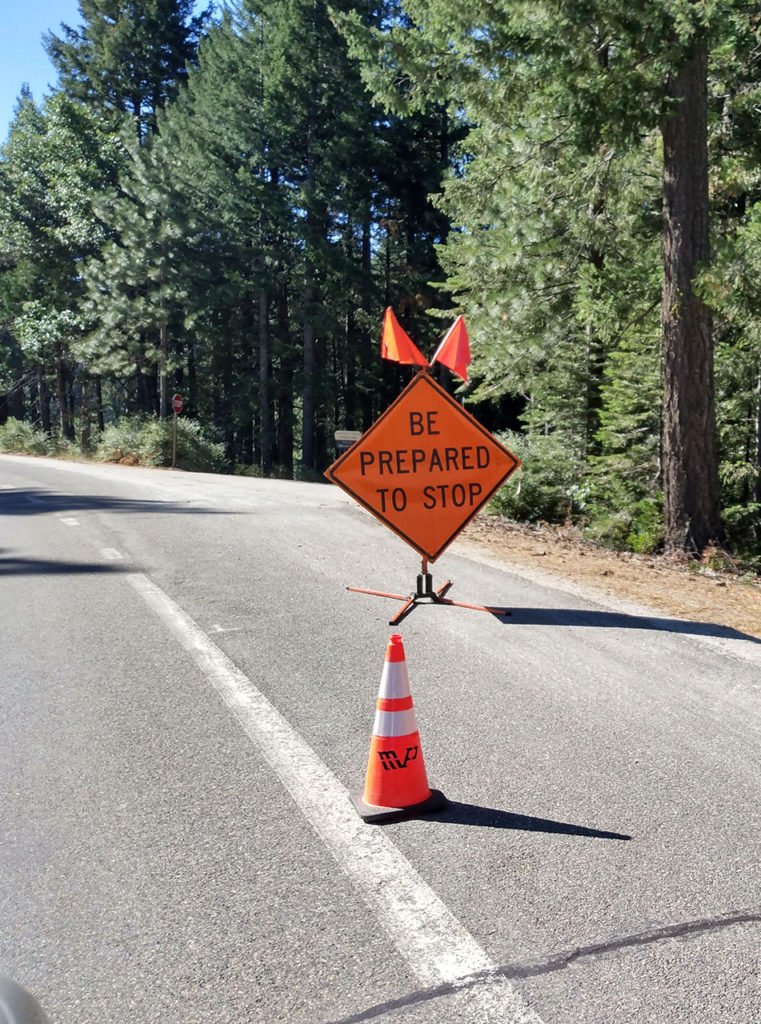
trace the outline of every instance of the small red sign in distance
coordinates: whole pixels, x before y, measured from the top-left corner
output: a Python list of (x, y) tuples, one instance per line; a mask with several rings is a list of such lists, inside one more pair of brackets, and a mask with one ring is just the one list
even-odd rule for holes
[(520, 464), (519, 459), (503, 446), (423, 369), (365, 434), (326, 471), (326, 475), (428, 560), (434, 562)]
[(181, 395), (178, 393), (173, 396), (172, 401), (172, 408), (175, 413), (179, 413), (182, 412), (184, 403)]

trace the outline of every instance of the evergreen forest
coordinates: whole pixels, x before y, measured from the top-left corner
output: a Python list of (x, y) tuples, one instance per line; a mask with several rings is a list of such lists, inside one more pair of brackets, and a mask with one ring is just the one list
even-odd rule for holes
[(80, 24), (53, 27), (42, 40), (58, 79), (50, 95), (36, 99), (23, 84), (0, 158), (0, 448), (164, 461), (174, 393), (182, 393), (181, 442), (185, 467), (316, 480), (335, 457), (335, 430), (365, 431), (411, 378), (414, 369), (380, 360), (381, 323), (387, 306), (427, 357), (457, 315), (465, 314), (473, 358), (466, 384), (439, 367), (440, 382), (522, 459), (523, 467), (494, 500), (492, 509), (521, 520), (576, 524), (594, 538), (621, 550), (699, 553), (719, 544), (753, 569), (761, 567), (761, 249), (761, 15), (745, 0), (402, 0), (229, 0), (199, 13), (192, 0), (79, 0)]

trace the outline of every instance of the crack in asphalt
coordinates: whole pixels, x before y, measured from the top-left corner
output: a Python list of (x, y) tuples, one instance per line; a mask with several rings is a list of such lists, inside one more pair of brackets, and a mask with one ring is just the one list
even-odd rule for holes
[(721, 930), (738, 925), (761, 923), (761, 911), (749, 910), (731, 912), (715, 917), (698, 919), (660, 927), (566, 950), (544, 960), (496, 966), (493, 970), (485, 971), (465, 977), (458, 981), (416, 991), (405, 996), (379, 1004), (338, 1020), (329, 1021), (325, 1024), (360, 1024), (365, 1021), (376, 1020), (393, 1011), (446, 996), (499, 979), (510, 981), (542, 976), (563, 970), (582, 959), (595, 958), (622, 950), (656, 944), (669, 939), (682, 939)]
[(730, 913), (712, 918), (705, 918), (657, 928), (616, 938), (603, 942), (582, 946), (560, 954), (544, 962), (521, 965), (505, 965), (498, 968), (500, 974), (511, 979), (516, 979), (540, 976), (564, 969), (579, 959), (590, 957), (591, 958), (625, 949), (654, 944), (669, 939), (679, 939), (695, 935), (717, 931), (740, 924), (761, 923), (761, 911), (743, 911)]

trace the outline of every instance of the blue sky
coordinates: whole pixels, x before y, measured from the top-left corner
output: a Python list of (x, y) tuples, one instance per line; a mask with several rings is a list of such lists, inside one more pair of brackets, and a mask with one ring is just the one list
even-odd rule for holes
[[(12, 119), (18, 95), (24, 82), (28, 82), (36, 101), (40, 102), (56, 80), (56, 74), (43, 48), (42, 35), (51, 30), (60, 35), (61, 22), (76, 28), (81, 23), (78, 0), (11, 0), (5, 4), (0, 21), (0, 143), (6, 139), (9, 124)], [(207, 6), (199, 2), (198, 7)]]
[(22, 84), (28, 81), (36, 101), (41, 100), (55, 80), (55, 72), (43, 48), (41, 35), (51, 29), (60, 35), (60, 23), (64, 22), (74, 27), (80, 24), (78, 0), (21, 0), (6, 5), (0, 20), (0, 140), (5, 140)]

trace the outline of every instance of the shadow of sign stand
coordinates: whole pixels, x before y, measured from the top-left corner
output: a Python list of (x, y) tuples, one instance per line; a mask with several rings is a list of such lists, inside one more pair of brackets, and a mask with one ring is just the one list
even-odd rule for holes
[(402, 601), (403, 607), (389, 622), (394, 626), (419, 603), (451, 605), (508, 616), (509, 610), (454, 601), (445, 596), (453, 583), (449, 580), (435, 590), (429, 568), (509, 477), (521, 463), (516, 456), (508, 450), (433, 379), (426, 369), (422, 369), (391, 405), (367, 431), (336, 459), (324, 474), (416, 550), (423, 560), (415, 591), (405, 596), (350, 586), (351, 591)]

